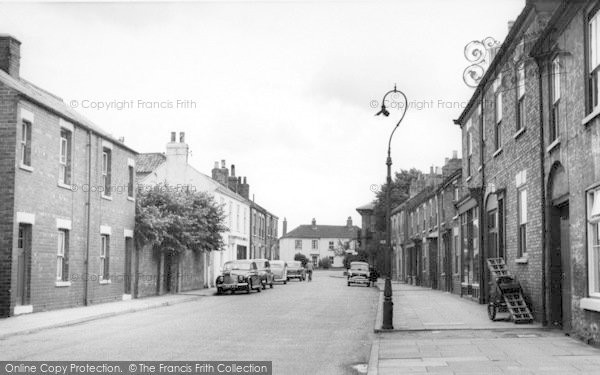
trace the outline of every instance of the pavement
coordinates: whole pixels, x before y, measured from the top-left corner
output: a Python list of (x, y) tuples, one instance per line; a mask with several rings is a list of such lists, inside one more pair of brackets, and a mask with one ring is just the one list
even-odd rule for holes
[(392, 285), (394, 307), (393, 330), (381, 330), (382, 317), (383, 282), (377, 284), (380, 290), (379, 305), (374, 328), (377, 335), (373, 343), (368, 368), (368, 375), (410, 374), (600, 374), (600, 350), (564, 335), (562, 331), (547, 329), (538, 324), (516, 324), (506, 321), (489, 321), (485, 306), (449, 293), (398, 283)]
[(192, 301), (204, 296), (214, 295), (216, 292), (216, 288), (208, 288), (183, 292), (179, 294), (173, 294), (99, 304), (95, 305), (26, 314), (0, 319), (0, 339), (4, 339), (16, 335), (27, 334), (49, 329), (74, 325), (118, 315), (147, 310)]

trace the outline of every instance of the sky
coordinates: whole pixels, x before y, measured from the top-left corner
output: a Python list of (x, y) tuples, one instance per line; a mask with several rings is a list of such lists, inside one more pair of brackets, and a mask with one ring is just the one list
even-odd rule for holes
[(465, 0), (249, 1), (94, 3), (0, 3), (0, 33), (10, 34), (21, 41), (21, 77), (61, 97), (71, 106), (116, 137), (124, 137), (127, 145), (139, 152), (164, 152), (172, 131), (185, 132), (190, 149), (190, 164), (209, 176), (215, 161), (226, 160), (227, 165), (235, 164), (237, 176), (247, 176), (251, 198), (281, 219), (288, 218), (288, 231), (315, 218), (318, 224), (344, 225), (348, 216), (361, 225), (356, 208), (374, 200), (376, 187), (385, 181), (387, 141), (403, 110), (390, 104), (390, 117), (376, 116), (383, 95), (395, 86), (407, 96), (409, 108), (392, 141), (393, 170), (416, 168), (427, 172), (431, 166), (441, 166), (454, 150), (461, 152), (459, 128), (454, 123), (474, 91), (463, 82), (463, 71), (469, 64), (463, 53), (467, 43), (489, 37), (502, 41), (508, 32), (508, 21), (515, 20), (525, 4), (524, 0)]

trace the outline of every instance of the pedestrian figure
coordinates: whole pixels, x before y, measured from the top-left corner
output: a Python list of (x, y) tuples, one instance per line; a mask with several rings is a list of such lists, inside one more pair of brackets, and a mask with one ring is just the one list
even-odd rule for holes
[(308, 261), (306, 265), (307, 279), (308, 282), (312, 281), (312, 277), (313, 269), (314, 268), (312, 262)]
[(369, 278), (371, 286), (375, 286), (379, 276), (379, 274), (375, 268), (374, 266), (371, 266), (369, 270)]

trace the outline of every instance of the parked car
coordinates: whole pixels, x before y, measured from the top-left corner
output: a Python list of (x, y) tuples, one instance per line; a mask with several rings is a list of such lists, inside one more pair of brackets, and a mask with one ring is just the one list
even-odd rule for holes
[(263, 289), (266, 289), (267, 284), (273, 289), (273, 275), (271, 270), (270, 261), (266, 259), (253, 259), (257, 266), (260, 279)]
[(293, 279), (297, 279), (300, 281), (304, 281), (306, 278), (306, 271), (302, 265), (303, 264), (299, 261), (291, 261), (287, 262), (288, 266), (287, 273), (287, 280)]
[(287, 269), (288, 267), (286, 262), (281, 260), (272, 260), (274, 261), (270, 261), (271, 269), (273, 276), (275, 282), (283, 282), (283, 284), (287, 284)]
[(249, 293), (254, 289), (260, 292), (261, 286), (261, 281), (258, 272), (258, 268), (256, 262), (249, 260), (235, 260), (224, 263), (222, 274), (216, 278), (217, 294), (221, 294), (226, 291), (230, 291), (233, 293), (239, 290), (243, 290)]
[(350, 268), (348, 272), (347, 283), (348, 287), (352, 284), (364, 284), (370, 286), (371, 281), (370, 280), (369, 264), (366, 262), (355, 261), (350, 263)]

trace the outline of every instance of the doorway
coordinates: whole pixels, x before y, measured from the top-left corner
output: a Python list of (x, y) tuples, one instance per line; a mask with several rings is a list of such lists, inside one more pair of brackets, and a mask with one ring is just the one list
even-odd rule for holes
[(31, 277), (31, 264), (32, 238), (32, 225), (20, 223), (18, 227), (17, 256), (17, 292), (16, 305), (26, 306), (31, 304), (30, 297), (31, 293), (30, 289)]
[(133, 243), (133, 238), (129, 237), (125, 237), (125, 261), (124, 278), (123, 276), (124, 284), (124, 294), (131, 295), (132, 289), (132, 265)]
[(444, 249), (444, 253), (443, 270), (445, 276), (444, 281), (444, 291), (448, 292), (452, 292), (452, 262), (451, 235), (452, 233), (450, 229), (443, 234), (442, 239)]
[(550, 245), (549, 249), (550, 273), (550, 323), (557, 328), (561, 328), (566, 331), (570, 331), (571, 327), (571, 306), (570, 261), (569, 206), (568, 202), (558, 206), (552, 206), (550, 214)]

